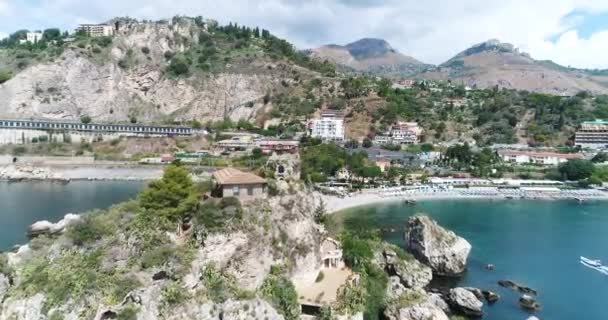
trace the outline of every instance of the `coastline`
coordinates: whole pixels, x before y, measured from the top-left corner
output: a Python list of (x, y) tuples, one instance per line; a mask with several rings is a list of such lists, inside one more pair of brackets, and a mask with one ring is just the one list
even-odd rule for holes
[(43, 166), (31, 165), (8, 165), (0, 166), (0, 181), (16, 182), (27, 181), (54, 182), (63, 183), (67, 183), (71, 181), (87, 181), (147, 181), (159, 179), (163, 173), (164, 167), (160, 166), (146, 166), (118, 163), (116, 164), (66, 165), (47, 165)]
[(317, 193), (316, 195), (324, 204), (328, 214), (332, 214), (349, 209), (378, 204), (386, 204), (398, 202), (402, 202), (407, 200), (420, 201), (462, 200), (481, 200), (504, 201), (532, 200), (541, 201), (557, 201), (570, 200), (575, 201), (578, 199), (586, 201), (608, 201), (608, 193), (602, 192), (604, 194), (592, 194), (576, 197), (568, 193), (564, 194), (540, 195), (521, 197), (514, 197), (497, 194), (464, 194), (457, 191), (429, 193), (414, 193), (398, 196), (382, 196), (376, 192), (364, 191), (360, 193), (350, 194), (344, 197), (330, 196)]

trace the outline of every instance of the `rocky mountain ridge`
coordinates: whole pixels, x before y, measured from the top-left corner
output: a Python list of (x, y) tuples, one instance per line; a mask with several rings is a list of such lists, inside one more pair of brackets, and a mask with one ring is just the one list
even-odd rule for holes
[(368, 38), (364, 38), (343, 46), (333, 44), (306, 51), (311, 57), (322, 60), (327, 60), (355, 72), (385, 76), (390, 77), (396, 77), (406, 75), (412, 75), (424, 70), (426, 65), (412, 57), (400, 53), (396, 50), (386, 41), (382, 39)]
[(308, 54), (318, 59), (325, 59), (347, 67), (347, 72), (361, 72), (373, 75), (391, 77), (451, 81), (467, 86), (481, 88), (489, 88), (497, 86), (502, 88), (524, 90), (559, 95), (573, 95), (581, 91), (587, 91), (598, 94), (608, 93), (608, 77), (600, 70), (591, 71), (564, 67), (550, 61), (534, 60), (528, 53), (522, 52), (512, 44), (493, 39), (471, 46), (447, 61), (437, 66), (422, 63), (415, 59), (401, 55), (382, 39), (362, 39), (347, 46), (330, 45), (310, 50)]

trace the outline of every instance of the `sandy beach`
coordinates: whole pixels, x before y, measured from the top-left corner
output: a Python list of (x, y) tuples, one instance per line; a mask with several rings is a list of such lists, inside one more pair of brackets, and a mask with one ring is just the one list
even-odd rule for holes
[(605, 201), (608, 200), (608, 192), (593, 189), (569, 190), (563, 190), (558, 193), (547, 194), (537, 193), (522, 194), (508, 193), (503, 194), (497, 193), (487, 193), (473, 192), (466, 189), (460, 190), (453, 190), (434, 192), (414, 192), (402, 195), (394, 196), (387, 196), (382, 194), (377, 190), (365, 190), (359, 193), (353, 193), (343, 197), (324, 195), (317, 192), (317, 195), (324, 203), (328, 213), (333, 213), (352, 208), (376, 204), (402, 202), (407, 200), (420, 201), (453, 200), (503, 200), (507, 201), (526, 200), (540, 200), (544, 201), (561, 200), (601, 200)]

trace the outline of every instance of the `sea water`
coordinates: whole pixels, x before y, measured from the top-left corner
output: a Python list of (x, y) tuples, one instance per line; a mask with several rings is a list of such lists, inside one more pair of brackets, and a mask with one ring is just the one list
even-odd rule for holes
[[(486, 201), (457, 200), (453, 201), (424, 201), (412, 206), (400, 203), (376, 205), (351, 209), (339, 214), (346, 223), (363, 223), (389, 231), (382, 234), (385, 240), (404, 247), (403, 233), (408, 216), (418, 213), (425, 213), (437, 220), (439, 224), (455, 232), (469, 241), (473, 247), (469, 258), (468, 271), (456, 285), (461, 286), (472, 286), (493, 291), (501, 294), (501, 299), (493, 305), (484, 304), (485, 319), (496, 320), (509, 320), (526, 319), (533, 313), (541, 319), (563, 320), (582, 319), (587, 320), (608, 319), (608, 276), (579, 264), (579, 256), (602, 260), (608, 265), (608, 202), (591, 202), (580, 204), (574, 201), (522, 201), (518, 200)], [(540, 311), (530, 313), (521, 309), (518, 304), (519, 293), (500, 287), (496, 282), (502, 279), (513, 280), (538, 291), (538, 300), (542, 307)], [(487, 264), (495, 264), (495, 271), (486, 270)]]

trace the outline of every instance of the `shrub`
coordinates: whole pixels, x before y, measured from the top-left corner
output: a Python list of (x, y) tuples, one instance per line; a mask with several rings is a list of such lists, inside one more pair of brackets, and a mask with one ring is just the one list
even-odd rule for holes
[(161, 306), (165, 309), (169, 307), (181, 304), (189, 298), (189, 296), (185, 290), (180, 284), (176, 282), (172, 282), (164, 287), (161, 294)]
[(129, 64), (127, 59), (120, 59), (118, 62), (118, 66), (123, 69), (127, 69), (129, 66)]
[(104, 217), (100, 215), (92, 216), (94, 215), (88, 215), (83, 218), (82, 221), (73, 225), (68, 228), (67, 233), (68, 237), (72, 239), (77, 246), (93, 243), (103, 238), (103, 236), (113, 233), (116, 227), (106, 220), (103, 219)]
[(117, 320), (136, 320), (139, 309), (133, 306), (127, 306), (122, 309), (118, 314)]
[(321, 271), (320, 271), (315, 281), (316, 282), (318, 283), (319, 282), (323, 281), (324, 277), (324, 273)]
[(241, 207), (241, 204), (238, 198), (234, 197), (225, 197), (227, 198), (222, 198), (219, 205), (220, 208), (223, 209), (231, 206), (239, 208)]
[(0, 84), (2, 84), (7, 81), (11, 79), (12, 78), (12, 74), (10, 71), (4, 70), (0, 70)]
[(189, 71), (189, 64), (188, 62), (185, 58), (179, 57), (172, 59), (167, 69), (167, 71), (171, 74), (175, 76), (186, 75)]
[(92, 52), (96, 54), (97, 54), (101, 53), (101, 49), (98, 47), (96, 46), (92, 48)]
[(81, 119), (81, 123), (86, 124), (90, 123), (92, 121), (91, 117), (87, 115), (83, 115), (82, 117), (81, 115), (80, 121)]
[(173, 254), (176, 248), (166, 245), (158, 247), (144, 253), (141, 258), (141, 264), (142, 268), (147, 269), (155, 267), (164, 265), (169, 259)]
[(277, 309), (285, 318), (287, 320), (294, 320), (299, 318), (300, 310), (297, 293), (294, 286), (288, 278), (283, 273), (280, 267), (273, 266), (270, 273), (261, 286), (261, 292)]
[(164, 58), (167, 60), (169, 60), (173, 58), (174, 54), (173, 52), (169, 51), (165, 51), (164, 54)]
[(147, 55), (150, 53), (150, 49), (147, 47), (142, 47), (141, 50), (141, 52)]

